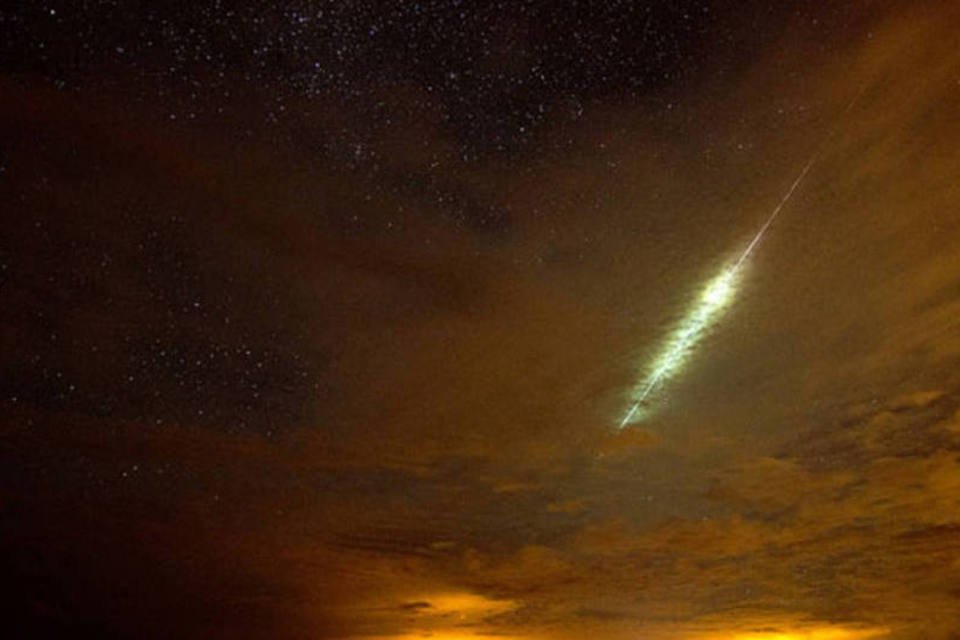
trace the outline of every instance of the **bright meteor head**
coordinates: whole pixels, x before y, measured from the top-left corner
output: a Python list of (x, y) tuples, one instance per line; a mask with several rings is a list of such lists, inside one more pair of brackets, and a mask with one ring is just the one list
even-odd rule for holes
[(665, 348), (657, 359), (650, 375), (645, 384), (656, 383), (676, 372), (684, 362), (690, 351), (700, 340), (716, 318), (718, 312), (730, 302), (734, 294), (735, 271), (728, 269), (710, 282), (702, 294), (698, 302), (672, 336)]
[(733, 270), (728, 269), (713, 281), (709, 285), (702, 295), (702, 304), (709, 306), (721, 306), (727, 303), (731, 298), (733, 293), (734, 275)]
[(634, 404), (620, 424), (621, 428), (625, 427), (636, 415), (640, 406), (658, 383), (673, 375), (681, 368), (690, 351), (705, 334), (715, 320), (718, 314), (733, 298), (738, 267), (731, 267), (726, 269), (709, 283), (695, 306), (671, 337), (661, 354), (654, 362), (648, 375), (634, 393)]

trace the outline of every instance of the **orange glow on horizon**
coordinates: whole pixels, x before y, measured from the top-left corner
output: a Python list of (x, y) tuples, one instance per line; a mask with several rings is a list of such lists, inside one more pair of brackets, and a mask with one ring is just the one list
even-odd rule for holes
[(735, 632), (729, 633), (712, 634), (705, 636), (698, 636), (696, 640), (866, 640), (883, 637), (890, 632), (886, 628), (851, 628), (828, 626), (788, 630)]
[(425, 615), (438, 615), (451, 614), (463, 617), (478, 615), (491, 615), (511, 610), (517, 608), (518, 604), (511, 600), (500, 600), (492, 599), (476, 594), (465, 592), (450, 592), (421, 596), (413, 599), (430, 604), (421, 613)]

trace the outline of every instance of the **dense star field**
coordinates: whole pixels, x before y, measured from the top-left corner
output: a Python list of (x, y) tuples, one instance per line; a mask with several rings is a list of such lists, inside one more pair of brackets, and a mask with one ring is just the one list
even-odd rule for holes
[(960, 6), (950, 2), (666, 1), (137, 2), (79, 0), (0, 7), (0, 572), (5, 638), (440, 640), (952, 640), (960, 635), (960, 68)]

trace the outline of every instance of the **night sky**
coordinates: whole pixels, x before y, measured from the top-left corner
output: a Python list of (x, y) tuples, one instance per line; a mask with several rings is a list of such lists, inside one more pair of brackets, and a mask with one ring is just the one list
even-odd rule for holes
[[(445, 640), (955, 640), (960, 634), (960, 241), (960, 5), (925, 1), (645, 1), (139, 2), (77, 0), (0, 7), (0, 624), (10, 638)], [(743, 267), (733, 299), (631, 425), (616, 428), (656, 358), (713, 277), (741, 253), (811, 158), (809, 171)]]

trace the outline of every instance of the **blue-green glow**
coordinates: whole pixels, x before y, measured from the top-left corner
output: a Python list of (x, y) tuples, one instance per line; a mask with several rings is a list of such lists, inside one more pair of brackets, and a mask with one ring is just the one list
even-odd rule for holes
[(620, 424), (620, 428), (625, 427), (636, 415), (646, 398), (659, 383), (677, 373), (686, 360), (692, 349), (703, 337), (722, 309), (729, 304), (735, 293), (736, 278), (740, 265), (723, 270), (720, 275), (710, 282), (701, 295), (696, 305), (671, 337), (653, 364), (648, 375), (636, 389), (633, 395), (635, 402)]

